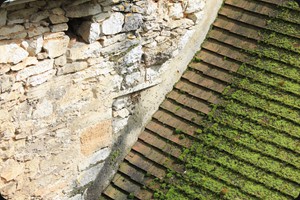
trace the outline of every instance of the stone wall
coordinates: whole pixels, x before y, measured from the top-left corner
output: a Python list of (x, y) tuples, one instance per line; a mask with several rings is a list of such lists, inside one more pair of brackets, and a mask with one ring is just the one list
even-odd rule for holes
[[(68, 199), (85, 190), (96, 177), (104, 166), (105, 160), (111, 152), (111, 148), (122, 135), (130, 120), (137, 110), (141, 96), (141, 92), (161, 82), (161, 66), (169, 60), (179, 55), (182, 49), (193, 35), (197, 23), (201, 22), (205, 0), (79, 0), (73, 1), (69, 0), (40, 0), (19, 4), (15, 1), (0, 8), (0, 153), (0, 192), (8, 199)], [(175, 69), (168, 73), (177, 73)]]

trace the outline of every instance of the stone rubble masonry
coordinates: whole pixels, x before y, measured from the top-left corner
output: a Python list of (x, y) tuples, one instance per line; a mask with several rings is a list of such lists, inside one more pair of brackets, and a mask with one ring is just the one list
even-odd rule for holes
[(202, 21), (205, 0), (182, 0), (178, 1), (166, 0), (74, 0), (33, 0), (26, 3), (8, 5), (0, 8), (0, 192), (8, 199), (43, 199), (48, 200), (84, 199), (82, 195), (89, 184), (93, 182), (103, 167), (122, 130), (126, 129), (131, 118), (135, 115), (139, 102), (141, 92), (159, 82), (161, 65), (174, 58), (185, 45), (194, 32), (193, 28)]

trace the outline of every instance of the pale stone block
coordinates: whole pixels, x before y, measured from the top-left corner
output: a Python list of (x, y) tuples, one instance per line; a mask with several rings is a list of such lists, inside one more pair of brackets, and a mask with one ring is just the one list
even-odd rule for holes
[(67, 49), (70, 39), (68, 36), (62, 36), (64, 37), (60, 37), (51, 39), (44, 40), (43, 49), (47, 52), (49, 57), (51, 58), (55, 58), (60, 56), (66, 53)]
[(110, 37), (109, 36), (105, 36), (101, 38), (100, 39), (101, 44), (105, 47), (106, 46), (107, 46), (111, 45), (120, 41), (124, 41), (127, 37), (125, 33), (122, 34), (114, 35)]
[(184, 16), (183, 14), (183, 10), (181, 4), (182, 3), (174, 3), (173, 5), (169, 7), (169, 14), (170, 18), (177, 19), (179, 19), (183, 17)]
[(93, 22), (98, 22), (98, 23), (102, 22), (106, 19), (110, 17), (109, 16), (112, 14), (109, 12), (103, 12), (105, 13), (100, 13), (96, 15), (93, 16), (92, 19)]
[(65, 15), (65, 11), (62, 9), (58, 7), (53, 9), (52, 8), (51, 13), (55, 15), (60, 15), (61, 16)]
[(68, 18), (62, 15), (50, 15), (50, 16), (49, 18), (52, 24), (59, 24), (68, 22), (69, 20)]
[(43, 118), (49, 116), (53, 113), (53, 103), (52, 105), (51, 101), (44, 99), (41, 103), (37, 104), (36, 109), (33, 113), (33, 117), (37, 119)]
[(6, 52), (0, 54), (0, 63), (11, 63), (16, 64), (20, 62), (26, 58), (27, 58), (29, 54), (27, 51), (20, 47), (16, 44), (12, 43), (13, 44), (0, 44), (0, 52)]
[(40, 21), (48, 18), (50, 14), (48, 10), (43, 10), (45, 11), (42, 11), (35, 13), (32, 15), (31, 14), (30, 21), (33, 22), (38, 22)]
[(27, 81), (27, 85), (28, 84), (32, 86), (36, 86), (41, 84), (47, 81), (52, 78), (55, 74), (55, 70), (50, 70), (48, 71), (38, 75), (29, 77)]
[(0, 27), (6, 25), (7, 17), (7, 11), (5, 9), (1, 9), (0, 7)]
[(203, 10), (203, 9), (205, 6), (205, 1), (203, 0), (185, 0), (186, 4), (187, 4), (186, 8), (184, 12), (188, 14), (202, 10)]
[(90, 16), (97, 14), (101, 12), (101, 6), (99, 4), (85, 3), (86, 4), (81, 4), (77, 6), (70, 6), (65, 8), (67, 18), (68, 17), (75, 18), (79, 18), (83, 17)]
[(55, 59), (54, 64), (57, 66), (62, 66), (66, 64), (67, 63), (67, 59), (65, 55), (63, 55)]
[(11, 70), (14, 71), (18, 71), (23, 69), (27, 67), (28, 66), (32, 65), (36, 65), (38, 62), (37, 58), (35, 57), (27, 57), (25, 60), (18, 64), (11, 67)]
[(106, 35), (111, 35), (116, 34), (122, 31), (122, 27), (124, 23), (124, 15), (120, 13), (112, 13), (109, 19), (103, 21), (102, 28), (102, 32)]
[(87, 62), (81, 61), (83, 62), (77, 62), (69, 63), (65, 65), (61, 68), (60, 67), (57, 74), (60, 75), (72, 73), (80, 71), (87, 68), (88, 66)]
[(101, 45), (99, 42), (95, 42), (91, 44), (80, 43), (78, 42), (67, 51), (67, 58), (73, 61), (78, 60), (83, 60), (88, 58), (92, 58), (99, 57), (100, 55), (101, 49)]
[(125, 25), (124, 23), (123, 31), (126, 32), (136, 30), (141, 27), (141, 26), (143, 23), (143, 18), (141, 14), (134, 14), (130, 13), (125, 15)]
[(99, 123), (89, 128), (81, 134), (80, 139), (81, 149), (81, 153), (85, 155), (86, 156), (90, 155), (99, 150), (105, 147), (107, 147), (111, 146), (112, 138), (112, 124), (111, 120), (107, 120)]
[(139, 63), (141, 60), (141, 58), (144, 52), (143, 53), (142, 47), (143, 46), (139, 45), (137, 46), (127, 53), (124, 57), (124, 61), (125, 65), (130, 65), (135, 63)]
[(87, 21), (86, 21), (82, 23), (78, 29), (78, 33), (82, 38), (84, 40), (89, 43), (92, 43), (99, 39), (100, 34), (101, 32), (100, 28), (100, 24)]
[(12, 25), (10, 26), (5, 26), (0, 28), (0, 35), (3, 36), (11, 35), (11, 34), (20, 32), (25, 30), (24, 26), (20, 25)]
[(37, 64), (33, 66), (29, 67), (26, 68), (18, 72), (16, 76), (16, 80), (18, 81), (23, 80), (31, 76), (39, 74), (50, 70), (53, 69), (54, 60), (52, 59), (47, 59), (49, 60), (45, 60), (41, 61)]
[(68, 24), (67, 23), (63, 23), (61, 24), (57, 24), (50, 27), (52, 33), (53, 32), (61, 32), (69, 30), (68, 29)]
[(50, 28), (49, 27), (37, 26), (39, 27), (31, 28), (28, 30), (28, 35), (29, 37), (40, 36), (45, 33), (50, 32)]
[(28, 41), (29, 47), (28, 45), (27, 51), (29, 52), (30, 56), (34, 56), (39, 53), (41, 52), (43, 45), (43, 40), (44, 42), (43, 36), (38, 36), (38, 37)]
[(0, 176), (6, 180), (6, 181), (10, 181), (14, 179), (18, 176), (23, 173), (25, 168), (25, 164), (24, 163), (20, 163), (12, 159), (9, 159), (3, 163), (2, 168), (0, 171)]

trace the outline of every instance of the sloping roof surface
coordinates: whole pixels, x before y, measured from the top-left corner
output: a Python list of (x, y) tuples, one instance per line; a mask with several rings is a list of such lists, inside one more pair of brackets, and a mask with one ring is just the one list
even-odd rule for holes
[(276, 200), (294, 199), (300, 192), (300, 54), (300, 10), (293, 1), (281, 0), (226, 0), (200, 52), (196, 54), (181, 79), (167, 96), (121, 165), (113, 180), (103, 193), (101, 199), (174, 199), (203, 199), (207, 200), (224, 199), (265, 199)]

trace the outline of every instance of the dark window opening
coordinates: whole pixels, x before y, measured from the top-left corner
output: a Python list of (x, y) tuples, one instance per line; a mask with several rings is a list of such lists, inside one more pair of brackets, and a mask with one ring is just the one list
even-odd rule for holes
[(1, 194), (0, 195), (0, 200), (6, 200)]

